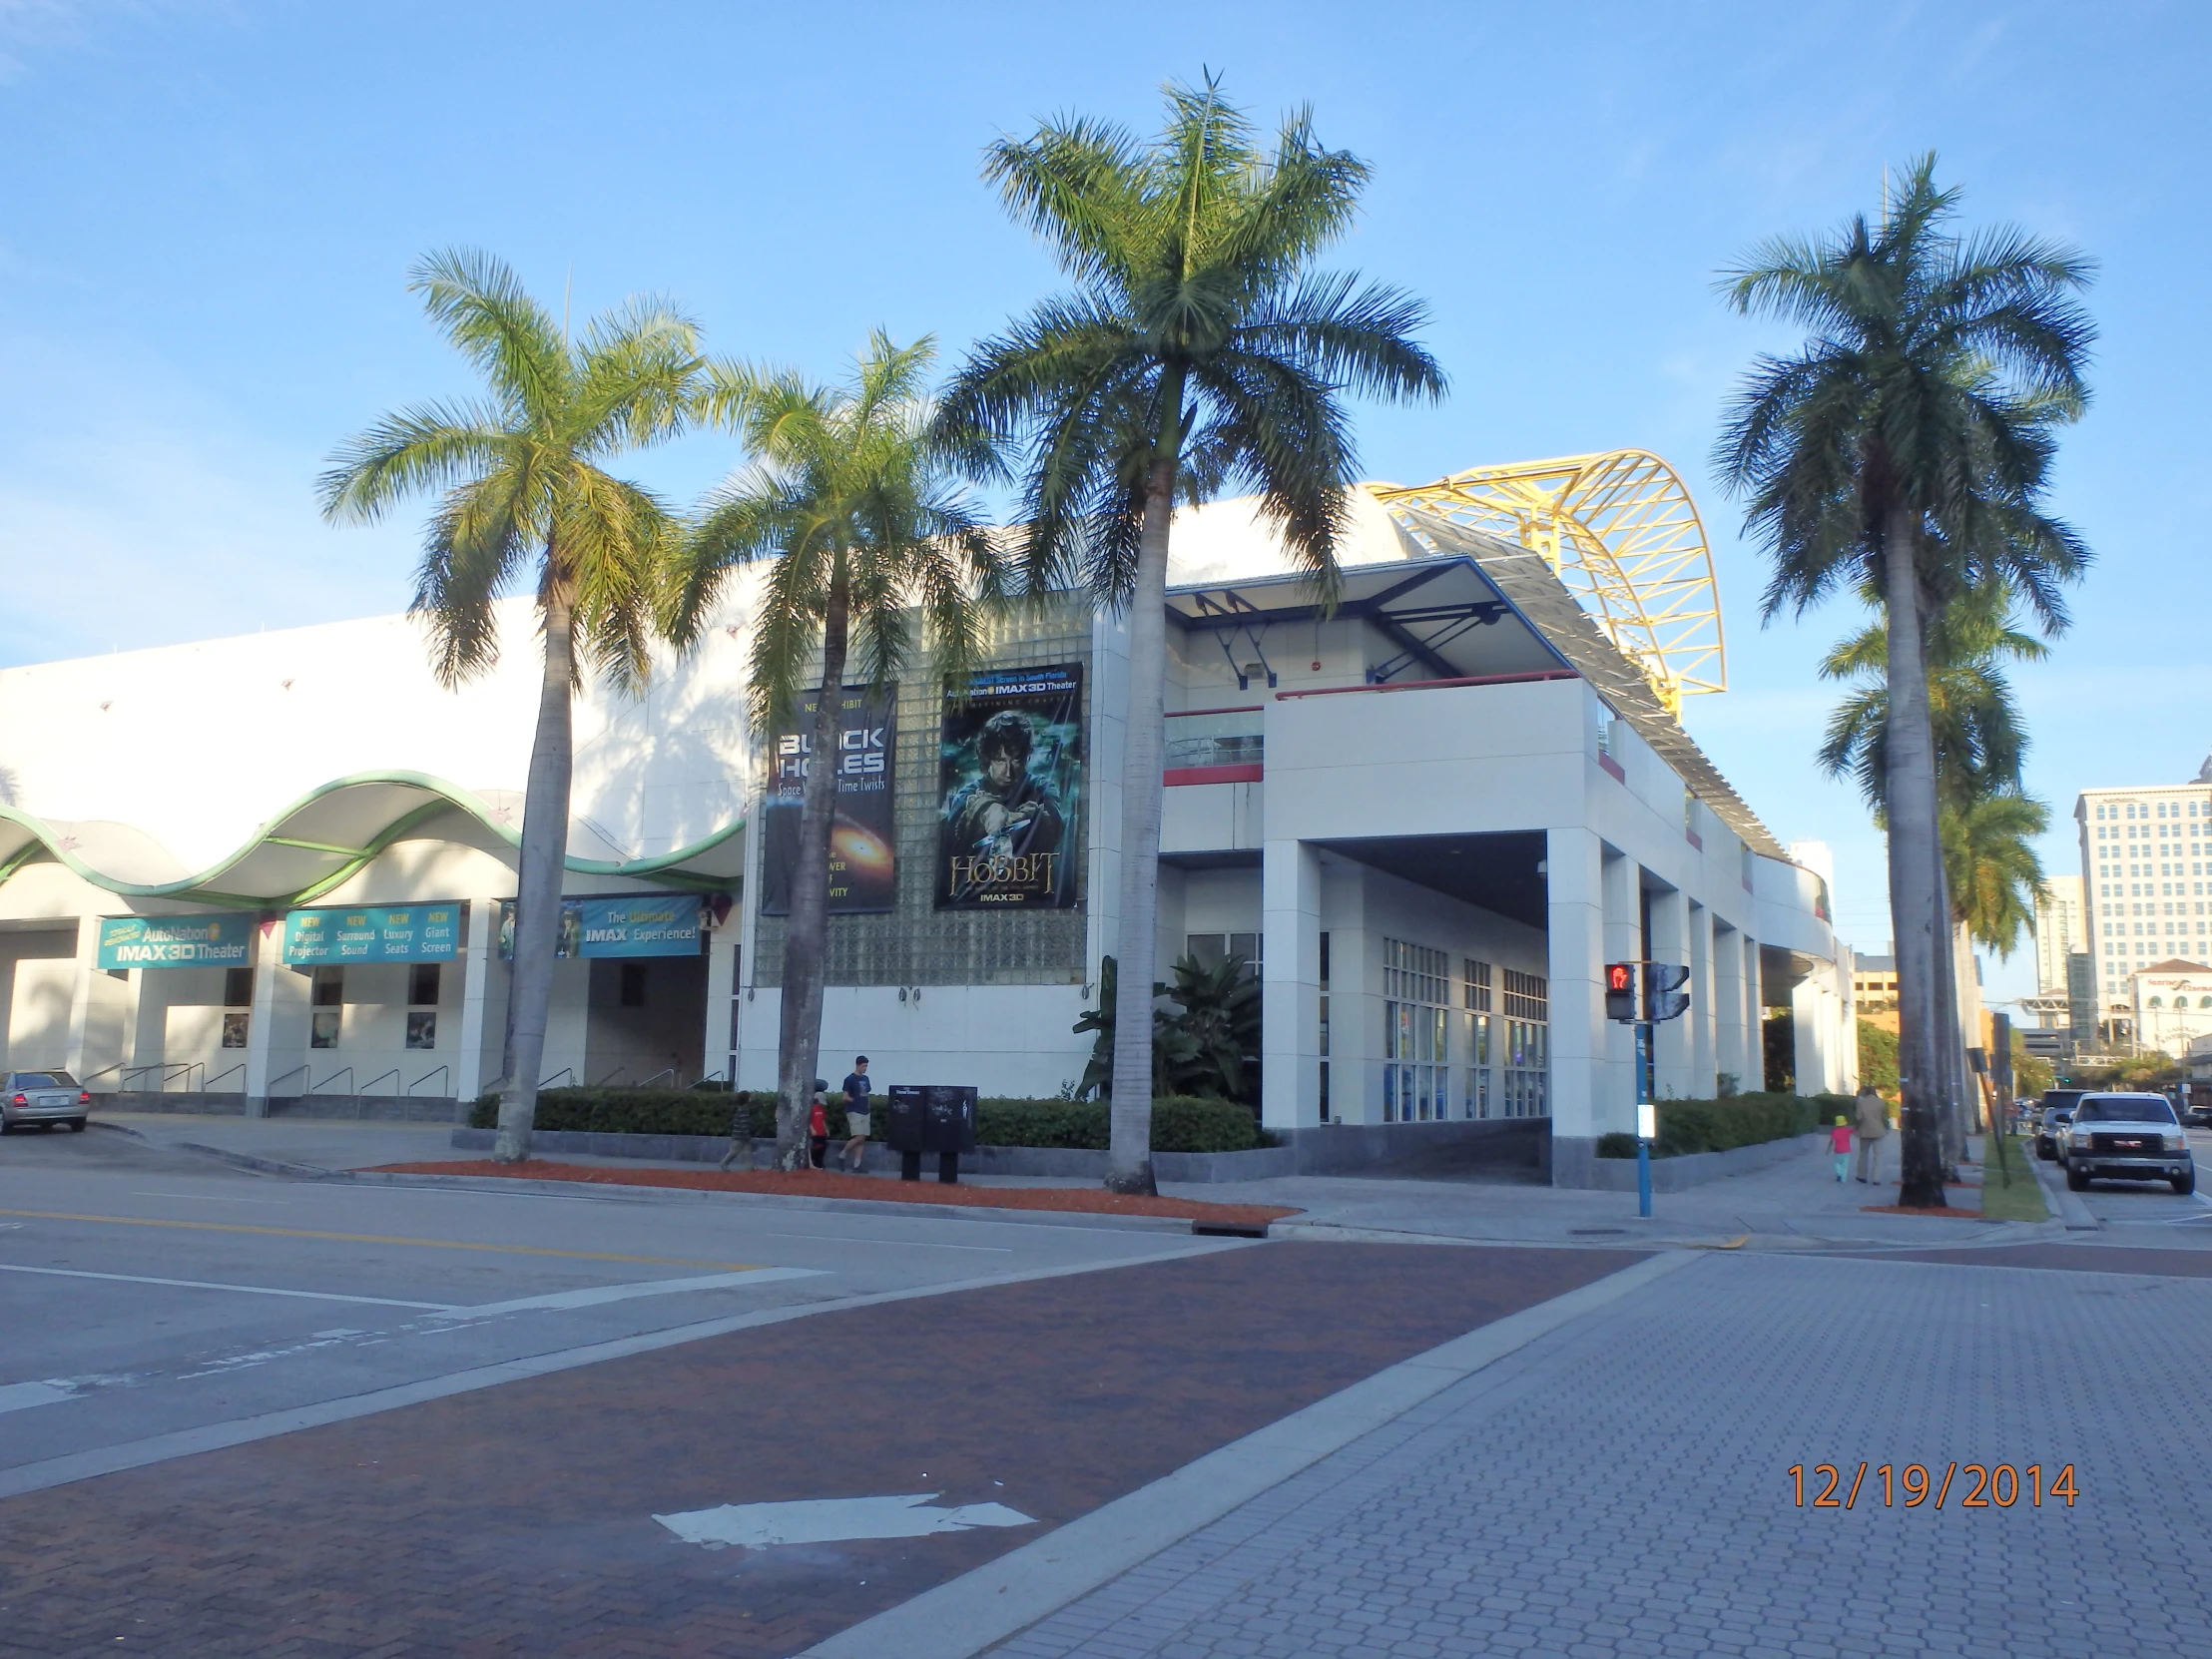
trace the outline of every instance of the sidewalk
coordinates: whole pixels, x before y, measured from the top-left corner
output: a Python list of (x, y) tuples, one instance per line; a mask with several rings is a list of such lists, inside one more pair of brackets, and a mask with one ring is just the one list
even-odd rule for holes
[[(2059, 1222), (1991, 1224), (1977, 1220), (1977, 1195), (1969, 1188), (1948, 1192), (1958, 1216), (1869, 1214), (1868, 1206), (1895, 1205), (1896, 1139), (1891, 1138), (1883, 1186), (1836, 1182), (1824, 1152), (1680, 1193), (1656, 1195), (1650, 1221), (1637, 1217), (1635, 1194), (1556, 1189), (1547, 1186), (1345, 1176), (1302, 1176), (1243, 1183), (1162, 1185), (1162, 1196), (1221, 1205), (1271, 1206), (1303, 1212), (1272, 1230), (1276, 1237), (1389, 1242), (1432, 1241), (1623, 1247), (1670, 1245), (1756, 1250), (1963, 1247), (2018, 1243), (2063, 1234)], [(191, 1145), (322, 1171), (355, 1171), (396, 1164), (468, 1164), (482, 1155), (452, 1148), (445, 1125), (105, 1113), (102, 1118), (160, 1145)], [(559, 1163), (609, 1169), (701, 1171), (698, 1164), (563, 1155)], [(1088, 1180), (979, 1176), (961, 1184), (980, 1188), (1089, 1188)], [(868, 1199), (825, 1200), (817, 1204), (864, 1207)]]

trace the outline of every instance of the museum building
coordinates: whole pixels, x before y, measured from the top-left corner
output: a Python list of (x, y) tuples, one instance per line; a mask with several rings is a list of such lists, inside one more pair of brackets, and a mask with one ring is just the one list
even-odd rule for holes
[[(1790, 1075), (1802, 1090), (1855, 1085), (1851, 953), (1834, 937), (1826, 878), (1781, 845), (1687, 734), (1680, 711), (1726, 686), (1719, 608), (1697, 511), (1670, 468), (1642, 451), (1621, 451), (1355, 490), (1340, 602), (1324, 610), (1247, 499), (1185, 510), (1173, 533), (1158, 961), (1244, 959), (1262, 982), (1260, 1113), (1278, 1131), (1346, 1125), (1417, 1142), (1426, 1123), (1511, 1122), (1539, 1134), (1555, 1181), (1585, 1184), (1597, 1136), (1633, 1127), (1640, 1071), (1632, 1030), (1605, 1019), (1603, 964), (1643, 959), (1687, 966), (1690, 1012), (1656, 1029), (1648, 1086), (1686, 1098)], [(538, 684), (534, 617), (523, 599), (504, 602), (500, 667), (457, 693), (436, 686), (418, 626), (393, 616), (0, 671), (0, 1000), (9, 1068), (66, 1066), (99, 1095), (255, 1112), (353, 1110), (444, 1117), (497, 1081), (503, 1046), (518, 832)], [(1115, 947), (1125, 622), (1075, 596), (1001, 625), (985, 672), (949, 688), (918, 663), (893, 686), (842, 689), (823, 1055), (831, 1076), (860, 1051), (883, 1082), (963, 1082), (995, 1095), (1054, 1095), (1082, 1076), (1091, 1038), (1074, 1030)], [(739, 583), (703, 643), (634, 696), (594, 684), (580, 696), (561, 954), (542, 1083), (772, 1086), (801, 738), (748, 726), (749, 587)]]

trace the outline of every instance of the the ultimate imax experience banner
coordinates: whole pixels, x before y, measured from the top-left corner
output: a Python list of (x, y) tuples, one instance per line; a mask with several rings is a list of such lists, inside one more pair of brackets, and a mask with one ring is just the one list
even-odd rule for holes
[(935, 903), (938, 908), (1070, 908), (1077, 902), (1083, 781), (1082, 666), (1058, 666), (984, 671), (968, 681), (965, 695), (947, 691), (940, 736), (940, 828)]
[[(892, 765), (894, 688), (843, 687), (837, 712), (837, 756), (829, 856), (829, 912), (834, 914), (885, 913), (893, 908), (894, 882)], [(820, 693), (806, 694), (793, 724), (772, 734), (771, 753), (773, 771), (763, 802), (763, 915), (789, 916), (793, 873)]]

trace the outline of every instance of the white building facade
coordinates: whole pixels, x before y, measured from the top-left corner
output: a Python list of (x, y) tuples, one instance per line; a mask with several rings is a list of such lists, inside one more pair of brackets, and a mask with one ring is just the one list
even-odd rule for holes
[(2212, 783), (2201, 778), (2192, 784), (2083, 791), (2075, 810), (2081, 855), (2084, 928), (2104, 1035), (2115, 1042), (2128, 1039), (2134, 1028), (2133, 975), (2170, 958), (2212, 960)]
[[(1171, 579), (1168, 762), (1158, 959), (1245, 957), (1263, 982), (1260, 1114), (1274, 1130), (1497, 1122), (1539, 1133), (1555, 1180), (1581, 1184), (1600, 1135), (1632, 1129), (1638, 1088), (1632, 1031), (1603, 1017), (1603, 965), (1645, 959), (1689, 968), (1690, 1014), (1657, 1029), (1652, 1074), (1661, 1097), (1761, 1087), (1766, 1028), (1779, 1019), (1798, 1088), (1847, 1092), (1857, 1083), (1849, 952), (1834, 937), (1826, 874), (1790, 857), (1536, 553), (1468, 531), (1412, 537), (1366, 501), (1336, 611), (1324, 616), (1244, 502), (1184, 514)], [(501, 667), (458, 694), (434, 686), (416, 629), (393, 617), (0, 672), (0, 1003), (10, 1066), (65, 1065), (101, 1093), (187, 1092), (261, 1112), (349, 1095), (450, 1113), (500, 1077), (508, 972), (501, 953), (536, 691), (533, 620), (522, 601), (506, 606)], [(822, 1052), (830, 1076), (860, 1051), (883, 1082), (969, 1082), (994, 1095), (1050, 1096), (1081, 1076), (1091, 1039), (1073, 1031), (1115, 946), (1125, 624), (1075, 601), (1001, 631), (993, 666), (1074, 699), (1024, 764), (1053, 800), (1065, 876), (1046, 901), (1012, 908), (970, 904), (944, 884), (954, 702), (921, 665), (882, 695), (878, 732), (889, 806), (860, 858), (880, 861), (878, 900), (832, 916)], [(665, 666), (642, 698), (590, 687), (580, 699), (567, 884), (576, 926), (559, 971), (543, 1083), (773, 1086), (783, 923), (765, 902), (770, 749), (744, 717), (749, 589), (740, 587), (696, 654)]]

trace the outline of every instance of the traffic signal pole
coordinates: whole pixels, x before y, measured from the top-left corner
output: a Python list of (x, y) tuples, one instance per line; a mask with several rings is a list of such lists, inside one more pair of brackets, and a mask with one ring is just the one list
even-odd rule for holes
[(1683, 965), (1640, 961), (1608, 963), (1604, 969), (1607, 1018), (1633, 1027), (1636, 1052), (1638, 1215), (1646, 1220), (1652, 1216), (1651, 1156), (1656, 1134), (1655, 1028), (1658, 1023), (1680, 1017), (1691, 1001), (1684, 988), (1690, 970)]

